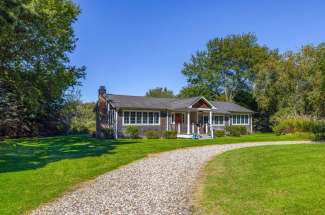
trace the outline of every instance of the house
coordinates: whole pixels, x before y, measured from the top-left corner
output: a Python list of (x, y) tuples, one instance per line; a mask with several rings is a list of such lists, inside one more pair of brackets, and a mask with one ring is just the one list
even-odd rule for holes
[(233, 103), (217, 101), (210, 101), (203, 97), (204, 96), (183, 99), (179, 98), (160, 98), (141, 96), (118, 95), (110, 94), (106, 94), (105, 87), (100, 87), (99, 92), (99, 99), (97, 103), (97, 135), (100, 136), (101, 128), (113, 128), (115, 138), (123, 137), (124, 131), (127, 126), (132, 125), (139, 126), (140, 130), (140, 135), (143, 136), (145, 130), (153, 130), (168, 131), (172, 130), (177, 131), (178, 137), (190, 138), (193, 134), (197, 134), (209, 137), (214, 137), (214, 130), (223, 130), (226, 125), (244, 125), (249, 132), (253, 132), (252, 125), (252, 117), (253, 111), (239, 105)]

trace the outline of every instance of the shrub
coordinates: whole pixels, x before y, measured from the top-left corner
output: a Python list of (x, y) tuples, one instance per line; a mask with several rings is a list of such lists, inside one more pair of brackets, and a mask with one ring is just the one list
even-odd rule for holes
[(307, 118), (292, 118), (290, 119), (284, 119), (281, 121), (280, 121), (272, 128), (275, 133), (275, 134), (279, 135), (284, 134), (299, 132), (311, 132), (312, 126), (314, 122), (315, 121)]
[(176, 139), (177, 137), (177, 132), (175, 131), (164, 131), (163, 133), (163, 137), (167, 139)]
[(325, 140), (325, 121), (323, 120), (321, 121), (315, 121), (310, 125), (310, 129), (311, 131), (314, 135), (314, 140), (319, 141)]
[(160, 132), (156, 130), (148, 130), (144, 132), (145, 137), (148, 139), (159, 139), (160, 137)]
[(139, 128), (137, 126), (131, 125), (129, 126), (127, 126), (125, 132), (126, 135), (130, 138), (131, 138), (135, 139), (139, 137)]
[(114, 137), (114, 130), (111, 128), (102, 128), (101, 130), (103, 134), (104, 138), (113, 139)]
[(239, 130), (241, 135), (246, 135), (247, 134), (247, 130), (246, 126), (237, 126)]
[(229, 126), (225, 126), (225, 130), (227, 134), (228, 135), (233, 136), (237, 136), (238, 138), (241, 134), (242, 129), (241, 126), (238, 126), (233, 125)]
[(221, 137), (225, 136), (225, 131), (223, 130), (215, 130), (214, 133), (216, 137)]

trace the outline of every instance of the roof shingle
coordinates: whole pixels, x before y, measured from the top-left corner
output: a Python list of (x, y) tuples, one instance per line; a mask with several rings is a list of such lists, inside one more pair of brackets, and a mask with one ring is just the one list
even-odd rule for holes
[[(195, 97), (183, 99), (177, 98), (161, 98), (141, 96), (137, 96), (119, 95), (109, 94), (108, 97), (110, 101), (114, 107), (123, 108), (128, 108), (151, 109), (170, 109), (168, 110), (186, 109), (201, 97)], [(213, 101), (209, 103), (211, 103), (217, 108), (212, 111), (218, 113), (230, 114), (228, 113), (232, 112), (239, 112), (252, 113), (252, 111), (239, 105), (233, 103)]]

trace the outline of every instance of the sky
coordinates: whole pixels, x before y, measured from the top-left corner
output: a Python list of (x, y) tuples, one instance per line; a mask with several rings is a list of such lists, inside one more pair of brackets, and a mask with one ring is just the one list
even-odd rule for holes
[(87, 75), (80, 88), (83, 101), (96, 101), (98, 86), (105, 85), (109, 93), (127, 95), (144, 95), (148, 89), (158, 87), (166, 87), (178, 93), (181, 88), (186, 85), (186, 79), (181, 72), (184, 63), (189, 61), (192, 54), (199, 50), (204, 50), (207, 43), (210, 39), (217, 37), (223, 37), (230, 34), (238, 34), (250, 32), (255, 33), (261, 45), (266, 45), (271, 48), (277, 48), (282, 52), (289, 50), (297, 51), (302, 45), (309, 44), (317, 45), (325, 40), (325, 1), (271, 0), (171, 0), (72, 0), (81, 7), (81, 13), (74, 25), (75, 33), (78, 40), (75, 51), (71, 55), (72, 64), (80, 66), (86, 66)]

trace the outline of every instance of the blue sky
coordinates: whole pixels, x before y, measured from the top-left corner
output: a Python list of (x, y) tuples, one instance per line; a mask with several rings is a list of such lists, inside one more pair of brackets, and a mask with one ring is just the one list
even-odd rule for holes
[(185, 77), (180, 73), (184, 62), (188, 62), (192, 54), (198, 50), (204, 48), (208, 40), (215, 37), (220, 37), (230, 34), (252, 32), (257, 35), (259, 43), (284, 51), (289, 49), (297, 50), (304, 44), (317, 44), (325, 40), (325, 2), (321, 1), (249, 0), (244, 1), (226, 0), (114, 0), (74, 0), (81, 8), (82, 12), (74, 26), (76, 35), (79, 39), (76, 50), (71, 56), (72, 63), (76, 65), (85, 65), (87, 69), (87, 76), (81, 88), (82, 101), (95, 101), (97, 97), (97, 90), (100, 85), (105, 85), (110, 93), (136, 95), (144, 95), (147, 90), (158, 86), (165, 86), (177, 93), (186, 83)]

